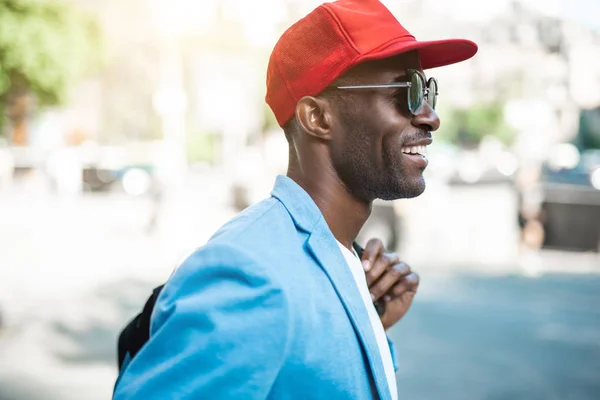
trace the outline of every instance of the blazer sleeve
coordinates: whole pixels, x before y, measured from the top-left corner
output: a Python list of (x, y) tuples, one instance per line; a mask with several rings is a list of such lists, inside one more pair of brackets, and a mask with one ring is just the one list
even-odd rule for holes
[(152, 317), (150, 339), (124, 370), (117, 384), (113, 400), (161, 399), (203, 399), (266, 398), (284, 362), (290, 330), (288, 304), (281, 288), (260, 264), (238, 249), (223, 245), (210, 245), (192, 254), (173, 275), (158, 298)]

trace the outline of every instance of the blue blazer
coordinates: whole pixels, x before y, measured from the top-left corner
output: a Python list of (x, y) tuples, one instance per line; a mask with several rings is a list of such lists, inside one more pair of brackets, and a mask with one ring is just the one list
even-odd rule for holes
[(271, 197), (247, 209), (222, 227), (206, 244), (187, 259), (172, 275), (159, 297), (152, 315), (150, 339), (134, 358), (126, 361), (117, 382), (114, 400), (183, 399), (391, 399), (378, 346), (364, 305), (348, 265), (320, 211), (309, 195), (289, 177), (278, 176)]

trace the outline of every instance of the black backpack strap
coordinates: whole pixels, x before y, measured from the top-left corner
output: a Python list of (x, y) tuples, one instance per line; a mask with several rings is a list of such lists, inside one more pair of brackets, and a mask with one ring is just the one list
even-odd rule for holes
[(359, 258), (361, 258), (363, 253), (364, 253), (364, 249), (356, 242), (353, 242), (353, 247), (357, 254)]
[(130, 358), (134, 357), (149, 339), (150, 333), (150, 322), (153, 309), (157, 299), (164, 285), (162, 285), (155, 288), (144, 306), (143, 310), (124, 328), (119, 336), (118, 343), (118, 360), (119, 370), (121, 369), (126, 356), (128, 353)]

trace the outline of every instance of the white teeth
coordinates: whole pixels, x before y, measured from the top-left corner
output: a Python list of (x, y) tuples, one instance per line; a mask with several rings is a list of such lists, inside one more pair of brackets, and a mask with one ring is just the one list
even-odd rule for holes
[(426, 153), (426, 147), (428, 146), (413, 146), (411, 147), (405, 147), (401, 149), (402, 154), (403, 153), (412, 154), (416, 154), (425, 155)]

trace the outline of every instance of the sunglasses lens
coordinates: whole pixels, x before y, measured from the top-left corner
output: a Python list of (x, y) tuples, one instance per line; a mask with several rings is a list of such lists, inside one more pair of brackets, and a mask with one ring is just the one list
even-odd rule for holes
[(411, 86), (408, 91), (408, 106), (411, 113), (415, 114), (422, 104), (423, 98), (423, 84), (422, 80), (418, 74), (413, 73), (411, 77)]
[(435, 109), (437, 100), (438, 86), (437, 81), (434, 79), (430, 79), (428, 83), (428, 92), (427, 101), (429, 105), (430, 105), (432, 109)]

